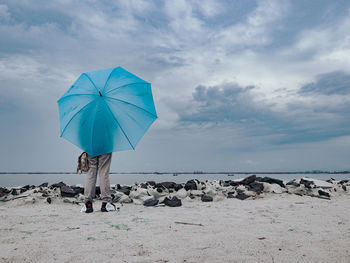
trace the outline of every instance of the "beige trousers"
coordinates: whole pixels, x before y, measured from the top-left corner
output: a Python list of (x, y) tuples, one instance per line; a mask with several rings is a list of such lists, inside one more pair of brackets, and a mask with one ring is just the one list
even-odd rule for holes
[(99, 174), (100, 179), (101, 199), (106, 202), (111, 202), (112, 200), (110, 192), (110, 181), (109, 176), (111, 161), (112, 153), (103, 154), (95, 157), (88, 156), (88, 159), (90, 167), (88, 172), (86, 176), (86, 183), (84, 191), (85, 198), (85, 202), (90, 201), (92, 202), (95, 196), (97, 173)]

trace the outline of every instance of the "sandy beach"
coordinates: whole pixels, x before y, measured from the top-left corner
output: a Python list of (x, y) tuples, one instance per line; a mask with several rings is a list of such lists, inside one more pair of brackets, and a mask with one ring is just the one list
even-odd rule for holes
[[(328, 200), (290, 194), (263, 194), (254, 200), (225, 199), (221, 201), (206, 203), (188, 199), (184, 200), (181, 207), (148, 207), (132, 204), (118, 204), (121, 211), (105, 213), (97, 211), (91, 214), (80, 213), (80, 206), (55, 200), (49, 205), (44, 199), (31, 204), (13, 201), (0, 204), (1, 225), (0, 230), (0, 247), (1, 253), (0, 262), (173, 262), (350, 262), (350, 208), (349, 195), (340, 195)], [(101, 206), (98, 200), (95, 204), (95, 211)]]

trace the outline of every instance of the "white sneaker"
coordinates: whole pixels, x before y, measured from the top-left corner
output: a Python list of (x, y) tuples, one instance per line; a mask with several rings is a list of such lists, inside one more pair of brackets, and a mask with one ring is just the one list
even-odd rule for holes
[(119, 207), (117, 207), (113, 204), (109, 202), (108, 203), (104, 202), (103, 202), (101, 207), (101, 211), (104, 212), (114, 211), (119, 210)]
[(80, 212), (89, 213), (93, 212), (93, 209), (92, 202), (89, 201), (85, 203), (82, 207)]

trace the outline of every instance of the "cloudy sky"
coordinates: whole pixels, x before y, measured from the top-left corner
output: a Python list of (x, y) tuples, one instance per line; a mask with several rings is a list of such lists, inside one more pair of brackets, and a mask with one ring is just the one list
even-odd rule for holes
[(350, 169), (350, 1), (312, 0), (308, 1), (260, 0), (211, 1), (205, 0), (148, 1), (66, 0), (47, 1), (43, 0), (0, 0), (0, 171), (74, 171), (80, 149), (60, 137), (57, 101), (83, 72), (120, 66), (151, 83), (157, 111), (159, 117), (134, 151), (121, 152), (113, 155), (112, 171), (259, 171), (282, 171), (321, 169), (332, 170)]

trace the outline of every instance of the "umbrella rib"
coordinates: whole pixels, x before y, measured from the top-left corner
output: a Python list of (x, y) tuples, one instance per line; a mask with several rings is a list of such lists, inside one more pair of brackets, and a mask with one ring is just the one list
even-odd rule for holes
[(62, 132), (61, 133), (61, 138), (63, 134), (68, 126), (75, 116), (79, 113), (85, 108), (89, 105), (94, 102), (94, 100), (90, 102), (81, 108), (79, 111), (75, 113), (64, 128)]
[(157, 116), (150, 112), (146, 110), (145, 109), (138, 106), (132, 103), (130, 103), (126, 101), (110, 97), (107, 96), (105, 97), (113, 100), (116, 100), (122, 102), (136, 107), (142, 110), (156, 118), (158, 118)]
[(105, 88), (107, 86), (108, 82), (111, 77), (112, 73), (118, 68), (114, 68), (109, 75), (102, 90), (103, 92)]
[(107, 108), (111, 114), (112, 116), (118, 124), (118, 125), (122, 131), (124, 135), (133, 149), (135, 149), (131, 142), (130, 141), (124, 130), (115, 116), (109, 107), (107, 103), (105, 103), (105, 104)]
[(97, 91), (98, 93), (99, 91), (100, 90), (96, 87), (95, 83), (91, 80), (91, 78), (85, 73), (82, 74), (85, 75), (93, 85)]
[(148, 82), (134, 82), (132, 83), (126, 84), (118, 87), (107, 92), (104, 94), (107, 94), (118, 89), (131, 85), (136, 84), (144, 84)]

